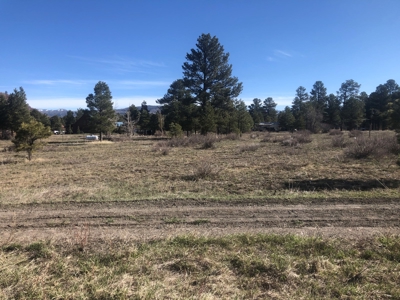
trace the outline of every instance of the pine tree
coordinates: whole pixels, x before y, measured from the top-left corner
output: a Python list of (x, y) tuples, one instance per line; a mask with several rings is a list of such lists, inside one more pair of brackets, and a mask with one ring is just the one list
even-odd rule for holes
[(274, 101), (272, 97), (269, 97), (264, 100), (262, 108), (264, 113), (264, 121), (267, 122), (276, 122), (277, 120), (277, 112), (276, 108), (277, 104)]
[(108, 133), (112, 131), (115, 126), (115, 112), (113, 108), (113, 103), (111, 100), (112, 98), (110, 90), (108, 86), (105, 82), (99, 81), (95, 86), (94, 90), (94, 94), (89, 94), (86, 100), (87, 106), (90, 111), (90, 120), (91, 126), (94, 132), (100, 132), (100, 141), (104, 140), (103, 139), (103, 133)]
[(16, 132), (19, 128), (23, 122), (29, 122), (30, 118), (30, 112), (29, 107), (26, 101), (26, 95), (24, 90), (21, 86), (18, 91), (16, 88), (13, 93), (9, 94), (7, 100), (5, 108), (5, 129), (11, 130), (12, 132)]
[(49, 126), (45, 126), (41, 123), (32, 118), (28, 123), (22, 123), (18, 129), (17, 129), (15, 138), (12, 142), (16, 145), (16, 151), (27, 151), (28, 155), (28, 160), (31, 160), (33, 152), (45, 144), (39, 140), (50, 137), (52, 134)]
[[(214, 128), (209, 124), (223, 121), (224, 114), (219, 111), (228, 111), (232, 109), (233, 105), (233, 100), (242, 92), (242, 83), (238, 83), (238, 78), (232, 76), (232, 65), (228, 64), (229, 57), (229, 53), (225, 53), (223, 46), (219, 43), (218, 38), (209, 34), (202, 34), (197, 40), (197, 49), (191, 49), (191, 52), (186, 55), (186, 62), (182, 65), (184, 78), (183, 77), (184, 84), (189, 90), (200, 107), (200, 118), (204, 120), (208, 119), (208, 125), (201, 129), (202, 133), (208, 132), (209, 128)], [(214, 117), (219, 117), (219, 120), (209, 120), (211, 111), (207, 104), (212, 108)]]

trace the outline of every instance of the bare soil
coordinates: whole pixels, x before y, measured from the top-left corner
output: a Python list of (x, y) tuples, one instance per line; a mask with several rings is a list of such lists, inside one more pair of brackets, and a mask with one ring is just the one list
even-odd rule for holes
[(0, 206), (0, 242), (5, 243), (15, 242), (24, 243), (41, 239), (66, 240), (72, 243), (92, 243), (124, 239), (142, 241), (170, 237), (183, 234), (214, 236), (243, 233), (287, 233), (356, 239), (363, 238), (378, 234), (400, 234), (400, 199), (364, 199), (294, 200), (256, 199), (230, 200), (223, 201), (182, 199), (172, 200), (151, 200), (118, 202), (58, 203), (51, 204), (7, 205)]

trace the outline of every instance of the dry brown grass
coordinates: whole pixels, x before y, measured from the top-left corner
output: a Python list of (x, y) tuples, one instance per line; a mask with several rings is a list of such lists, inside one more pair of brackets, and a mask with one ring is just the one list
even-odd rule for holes
[[(285, 198), (308, 197), (324, 198), (329, 197), (398, 197), (399, 188), (372, 188), (368, 191), (357, 191), (357, 186), (351, 189), (327, 189), (323, 191), (304, 190), (295, 184), (289, 190), (286, 183), (293, 182), (324, 180), (356, 180), (366, 182), (378, 180), (396, 182), (400, 181), (400, 171), (396, 163), (396, 157), (392, 155), (360, 161), (344, 158), (342, 149), (332, 147), (331, 137), (325, 134), (313, 135), (311, 143), (303, 144), (301, 148), (284, 147), (276, 141), (285, 141), (289, 135), (284, 133), (269, 133), (270, 140), (260, 143), (266, 136), (262, 134), (243, 135), (240, 140), (220, 139), (213, 142), (215, 149), (202, 149), (202, 144), (197, 143), (186, 147), (160, 147), (160, 152), (151, 151), (158, 140), (146, 137), (134, 137), (131, 141), (119, 142), (85, 142), (81, 136), (52, 136), (44, 150), (36, 153), (31, 162), (26, 161), (24, 153), (0, 152), (0, 203), (20, 203), (78, 201), (107, 201), (111, 200), (128, 201), (134, 199), (212, 198), (263, 197)], [(212, 161), (220, 170), (219, 175), (207, 180), (200, 180), (195, 183), (184, 179), (193, 175), (193, 167), (204, 161)], [(260, 145), (256, 151), (237, 152), (241, 147), (246, 148), (248, 144)], [(0, 150), (12, 145), (10, 141), (0, 141)], [(382, 132), (373, 132), (373, 135), (380, 136)], [(345, 141), (352, 140), (345, 135)], [(391, 136), (395, 133), (387, 132)]]

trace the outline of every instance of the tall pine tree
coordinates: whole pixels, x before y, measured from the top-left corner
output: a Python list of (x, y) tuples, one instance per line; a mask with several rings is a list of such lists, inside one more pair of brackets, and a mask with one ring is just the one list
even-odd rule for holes
[(89, 94), (86, 100), (87, 106), (90, 111), (90, 120), (91, 126), (94, 132), (100, 132), (100, 141), (104, 140), (103, 139), (103, 133), (107, 133), (112, 131), (115, 126), (115, 112), (113, 108), (113, 102), (110, 100), (112, 99), (111, 92), (108, 86), (105, 82), (99, 81), (95, 86), (94, 90), (94, 94)]

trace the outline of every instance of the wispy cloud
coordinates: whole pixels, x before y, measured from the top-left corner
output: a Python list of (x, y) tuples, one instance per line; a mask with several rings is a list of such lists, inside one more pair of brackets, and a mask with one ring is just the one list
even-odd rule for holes
[(270, 56), (268, 56), (267, 59), (267, 61), (272, 62), (276, 61), (276, 59)]
[(274, 53), (277, 57), (278, 56), (283, 57), (281, 56), (288, 57), (293, 57), (293, 55), (287, 51), (277, 50), (275, 50)]
[(117, 56), (110, 58), (91, 58), (76, 56), (69, 56), (69, 57), (83, 61), (87, 63), (100, 65), (118, 72), (137, 72), (146, 73), (150, 70), (154, 68), (161, 68), (166, 66), (163, 62), (159, 62), (148, 60), (135, 60)]

